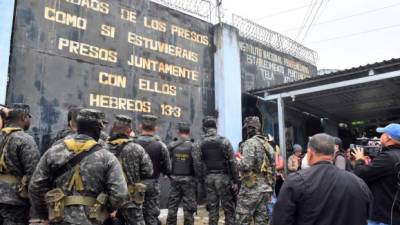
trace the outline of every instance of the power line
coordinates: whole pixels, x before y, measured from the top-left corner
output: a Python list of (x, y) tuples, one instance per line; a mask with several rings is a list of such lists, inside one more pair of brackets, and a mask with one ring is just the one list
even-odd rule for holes
[(311, 16), (317, 2), (316, 0), (311, 0), (311, 2), (310, 6), (307, 11), (302, 21), (301, 25), (302, 29), (298, 29), (300, 30), (298, 31), (295, 39), (297, 42), (300, 37), (310, 17)]
[[(363, 11), (355, 14), (347, 15), (349, 16), (340, 17), (330, 20), (325, 21), (318, 23), (316, 23), (312, 26), (317, 26), (334, 22), (347, 19), (350, 18), (363, 15), (372, 13), (386, 9), (395, 7), (400, 6), (400, 3), (396, 3), (391, 5), (379, 8)], [(303, 26), (298, 26), (300, 27), (296, 27), (285, 30), (282, 32), (286, 32), (301, 29), (305, 27)]]
[[(314, 15), (303, 36), (301, 43), (303, 43), (307, 36), (310, 32), (314, 22), (315, 22), (315, 21), (318, 15), (318, 18), (322, 15), (323, 11), (323, 10), (321, 11), (320, 10), (324, 2), (325, 1), (321, 1), (321, 2)], [(327, 5), (329, 1), (330, 0), (327, 0), (325, 6), (326, 6), (328, 6)], [(320, 12), (321, 12), (320, 15), (317, 14)], [(325, 11), (325, 9), (326, 7), (324, 8)]]
[(320, 43), (334, 40), (347, 38), (349, 37), (356, 36), (364, 34), (373, 32), (378, 31), (389, 29), (397, 27), (400, 27), (400, 24), (397, 24), (393, 25), (381, 27), (376, 28), (364, 31), (348, 34), (340, 36), (330, 38), (326, 39), (318, 40), (319, 41), (314, 41), (306, 43), (306, 45)]
[(276, 13), (271, 14), (264, 16), (261, 17), (256, 19), (256, 21), (264, 20), (264, 19), (268, 18), (273, 17), (284, 14), (294, 11), (296, 11), (310, 6), (313, 4), (306, 4), (308, 5), (304, 5), (297, 7), (291, 8), (286, 10), (280, 11)]

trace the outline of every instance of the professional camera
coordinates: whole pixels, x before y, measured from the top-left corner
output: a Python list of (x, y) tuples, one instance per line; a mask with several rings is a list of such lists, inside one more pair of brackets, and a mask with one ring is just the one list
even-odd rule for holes
[(356, 139), (356, 145), (352, 144), (350, 146), (352, 149), (356, 147), (361, 148), (363, 148), (364, 152), (365, 155), (370, 157), (373, 158), (377, 156), (381, 150), (381, 146), (380, 139), (376, 137), (372, 138), (368, 138), (364, 136)]

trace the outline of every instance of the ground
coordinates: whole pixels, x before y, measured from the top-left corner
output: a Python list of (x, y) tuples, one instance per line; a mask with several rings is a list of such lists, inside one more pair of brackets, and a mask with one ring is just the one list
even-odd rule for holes
[[(195, 215), (195, 225), (208, 225), (208, 213), (205, 208), (204, 206), (199, 206), (197, 215)], [(167, 214), (167, 210), (165, 209), (163, 210), (161, 210), (160, 219), (163, 225), (167, 224), (166, 223)], [(183, 225), (183, 212), (181, 208), (180, 208), (178, 212), (178, 224), (176, 225)], [(224, 223), (223, 209), (220, 212), (220, 218), (219, 225), (223, 225)]]

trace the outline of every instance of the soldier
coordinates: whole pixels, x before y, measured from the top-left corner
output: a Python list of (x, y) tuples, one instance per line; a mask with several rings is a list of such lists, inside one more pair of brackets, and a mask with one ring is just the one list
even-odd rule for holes
[(103, 127), (103, 122), (101, 119), (100, 111), (92, 109), (83, 109), (78, 113), (77, 120), (77, 134), (71, 136), (59, 143), (52, 146), (42, 157), (32, 177), (29, 187), (31, 200), (38, 217), (43, 220), (49, 220), (51, 224), (77, 224), (84, 225), (101, 224), (108, 215), (108, 213), (121, 207), (123, 203), (127, 202), (128, 193), (127, 186), (122, 169), (117, 159), (114, 155), (97, 143), (100, 136), (100, 132)]
[(201, 141), (197, 144), (205, 170), (204, 172), (206, 176), (205, 181), (207, 192), (207, 206), (209, 213), (209, 225), (217, 225), (219, 218), (219, 203), (221, 200), (222, 208), (224, 209), (225, 219), (225, 225), (233, 225), (235, 212), (234, 194), (237, 190), (239, 180), (232, 146), (228, 139), (217, 134), (217, 129), (216, 118), (212, 117), (206, 117), (203, 121), (203, 129), (205, 133)]
[(78, 112), (82, 109), (73, 105), (69, 110), (67, 116), (67, 128), (60, 131), (59, 131), (53, 139), (51, 145), (55, 144), (57, 141), (61, 140), (70, 135), (76, 134), (77, 130), (77, 118)]
[(167, 147), (161, 140), (158, 136), (155, 135), (156, 127), (157, 117), (152, 115), (143, 115), (141, 125), (140, 123), (141, 134), (135, 138), (135, 142), (141, 145), (146, 151), (150, 157), (153, 165), (153, 175), (148, 177), (144, 181), (146, 187), (145, 200), (143, 206), (143, 212), (146, 225), (155, 225), (160, 223), (158, 219), (160, 212), (160, 206), (159, 201), (160, 189), (158, 179), (161, 172), (165, 175), (169, 175), (171, 171), (171, 164), (169, 154)]
[(171, 179), (171, 187), (169, 195), (167, 225), (177, 225), (177, 213), (180, 202), (183, 201), (184, 219), (184, 225), (194, 225), (194, 218), (193, 214), (197, 211), (197, 183), (196, 176), (198, 176), (201, 169), (201, 163), (199, 159), (199, 155), (195, 153), (193, 140), (190, 139), (190, 124), (184, 123), (179, 123), (178, 128), (179, 138), (174, 140), (168, 147), (170, 152), (172, 168)]
[(5, 224), (27, 224), (29, 221), (29, 209), (30, 205), (28, 199), (27, 186), (30, 179), (40, 158), (40, 154), (36, 144), (31, 136), (25, 132), (30, 126), (30, 121), (29, 106), (24, 104), (14, 104), (11, 110), (8, 114), (6, 126), (1, 130), (0, 139), (0, 198), (0, 219)]
[(268, 142), (268, 138), (263, 136), (260, 134), (261, 124), (259, 118), (254, 116), (245, 118), (244, 126), (246, 129), (248, 139), (242, 144), (241, 153), (241, 158), (238, 165), (242, 181), (242, 185), (239, 193), (236, 211), (236, 224), (245, 225), (249, 225), (254, 220), (254, 225), (265, 225), (269, 223), (269, 218), (266, 206), (273, 191), (274, 169), (274, 151)]
[(130, 117), (123, 115), (117, 115), (110, 133), (110, 137), (106, 147), (118, 158), (122, 166), (128, 185), (128, 189), (130, 197), (129, 203), (124, 205), (124, 208), (118, 210), (119, 211), (128, 225), (145, 225), (142, 209), (142, 205), (144, 201), (145, 185), (141, 182), (144, 177), (150, 177), (153, 172), (153, 166), (150, 158), (144, 149), (139, 145), (130, 140), (129, 136), (132, 131), (131, 126), (132, 119)]

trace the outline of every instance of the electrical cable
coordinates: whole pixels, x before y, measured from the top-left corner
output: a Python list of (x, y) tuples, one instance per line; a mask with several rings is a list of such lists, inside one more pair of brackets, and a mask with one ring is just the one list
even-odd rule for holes
[[(319, 23), (316, 23), (312, 26), (317, 26), (334, 22), (338, 21), (343, 20), (354, 17), (368, 14), (372, 13), (386, 9), (395, 7), (400, 6), (400, 3), (395, 3), (397, 4), (389, 5), (384, 7), (368, 10), (342, 17), (335, 18), (331, 20), (324, 21)], [(295, 27), (284, 30), (283, 32), (286, 32), (296, 30), (303, 28), (304, 27)]]
[[(320, 4), (317, 9), (311, 21), (306, 30), (300, 43), (303, 43), (307, 36), (309, 34), (313, 24), (315, 21), (317, 17), (317, 15), (319, 19), (318, 13), (319, 13), (322, 6), (324, 2), (324, 0), (322, 0), (320, 3)], [(326, 6), (328, 4), (329, 0), (327, 0), (326, 2)], [(322, 11), (321, 11), (320, 15), (324, 12)]]
[(303, 5), (301, 6), (288, 9), (280, 11), (276, 13), (270, 14), (265, 16), (259, 17), (261, 18), (255, 19), (258, 21), (263, 20), (267, 18), (273, 17), (284, 14), (301, 9), (311, 6), (313, 4), (306, 4), (308, 5)]
[(300, 37), (301, 37), (304, 30), (304, 29), (308, 23), (309, 20), (313, 14), (317, 1), (318, 0), (311, 0), (311, 5), (307, 11), (305, 15), (301, 24), (302, 29), (299, 29), (299, 30), (296, 36), (295, 40), (298, 41)]
[(329, 41), (334, 40), (346, 38), (363, 34), (370, 33), (375, 31), (379, 31), (393, 28), (398, 27), (400, 27), (400, 24), (396, 24), (394, 25), (386, 26), (368, 30), (354, 33), (349, 34), (325, 39), (314, 41), (313, 41), (306, 43), (306, 45), (315, 44)]

